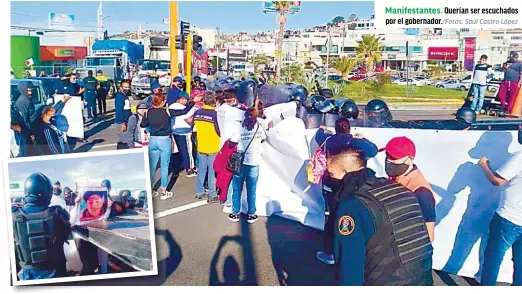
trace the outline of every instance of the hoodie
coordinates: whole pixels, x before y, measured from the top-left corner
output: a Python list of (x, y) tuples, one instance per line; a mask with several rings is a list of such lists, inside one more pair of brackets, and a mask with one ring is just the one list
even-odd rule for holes
[(233, 177), (232, 172), (228, 171), (226, 167), (229, 159), (234, 152), (237, 151), (238, 144), (235, 144), (234, 147), (230, 147), (230, 139), (225, 141), (224, 145), (216, 156), (213, 165), (214, 170), (216, 173), (216, 188), (219, 189), (219, 200), (224, 202), (227, 198), (228, 189)]
[(23, 81), (18, 84), (18, 91), (21, 93), (16, 102), (16, 106), (20, 113), (25, 124), (28, 129), (31, 125), (36, 118), (35, 107), (31, 101), (31, 97), (27, 93), (27, 89), (34, 87), (33, 83), (29, 81)]

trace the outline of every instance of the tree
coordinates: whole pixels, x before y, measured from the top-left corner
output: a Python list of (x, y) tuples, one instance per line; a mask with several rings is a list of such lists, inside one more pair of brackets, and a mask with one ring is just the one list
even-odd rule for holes
[(279, 30), (277, 38), (277, 76), (279, 77), (281, 73), (282, 59), (282, 52), (284, 33), (284, 27), (286, 23), (286, 18), (285, 14), (290, 11), (290, 1), (275, 1), (275, 7), (279, 14), (278, 15)]
[(254, 69), (257, 73), (259, 65), (265, 65), (265, 67), (268, 66), (269, 63), (268, 56), (259, 54), (254, 56), (251, 59), (251, 61), (254, 65)]
[(294, 63), (287, 66), (283, 66), (281, 74), (281, 79), (285, 81), (286, 82), (300, 82), (303, 80), (304, 74), (303, 68), (298, 63)]
[(358, 45), (356, 49), (357, 54), (357, 58), (363, 60), (366, 66), (367, 74), (368, 78), (372, 76), (375, 62), (382, 58), (382, 53), (381, 53), (384, 49), (384, 44), (380, 42), (380, 38), (373, 35), (362, 35), (362, 40), (357, 41)]
[(336, 24), (345, 22), (345, 20), (343, 16), (336, 16), (331, 22), (331, 23)]
[(357, 15), (352, 13), (348, 19), (349, 22), (357, 21), (358, 20), (358, 16)]
[(339, 71), (344, 79), (347, 78), (348, 73), (350, 73), (353, 69), (358, 63), (358, 62), (357, 58), (342, 57), (342, 58), (334, 60), (331, 67)]

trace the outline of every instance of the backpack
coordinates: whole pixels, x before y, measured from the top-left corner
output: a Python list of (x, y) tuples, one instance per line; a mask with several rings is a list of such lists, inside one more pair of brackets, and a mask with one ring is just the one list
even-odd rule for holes
[(310, 161), (307, 165), (306, 169), (308, 182), (314, 184), (319, 184), (321, 181), (323, 175), (326, 170), (326, 166), (327, 162), (325, 149), (324, 147), (326, 143), (330, 137), (328, 137), (323, 144), (318, 147), (315, 151)]

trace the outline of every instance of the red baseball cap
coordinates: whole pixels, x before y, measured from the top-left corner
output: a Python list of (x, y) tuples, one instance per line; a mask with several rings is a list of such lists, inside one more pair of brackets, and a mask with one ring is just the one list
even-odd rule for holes
[(405, 137), (395, 137), (390, 140), (385, 147), (379, 150), (379, 152), (384, 151), (391, 157), (395, 159), (398, 159), (406, 157), (410, 157), (414, 158), (416, 154), (416, 149), (414, 143), (409, 138)]

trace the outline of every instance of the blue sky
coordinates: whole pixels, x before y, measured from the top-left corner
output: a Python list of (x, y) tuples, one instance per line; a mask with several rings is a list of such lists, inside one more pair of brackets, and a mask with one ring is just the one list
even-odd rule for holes
[(146, 185), (146, 176), (144, 162), (144, 155), (141, 153), (132, 153), (130, 154), (123, 154), (83, 157), (81, 158), (55, 159), (40, 161), (9, 163), (9, 177), (10, 183), (17, 182), (23, 182), (31, 173), (40, 172), (46, 175), (53, 183), (59, 180), (63, 187), (66, 186), (72, 187), (75, 182), (95, 185), (99, 185), (106, 176), (111, 182), (114, 189), (126, 187), (140, 189), (145, 189)]
[[(276, 15), (272, 13), (262, 13), (262, 2), (256, 1), (180, 1), (178, 5), (178, 19), (186, 21), (198, 27), (211, 28), (219, 27), (225, 33), (250, 32), (276, 30)], [(48, 14), (51, 12), (75, 15), (77, 30), (96, 30), (98, 1), (84, 2), (74, 1), (56, 2), (11, 2), (11, 24), (47, 28), (48, 24)], [(110, 16), (104, 20), (104, 25), (109, 31), (109, 35), (127, 30), (135, 31), (138, 27), (138, 22), (142, 21), (142, 29), (168, 30), (168, 25), (162, 23), (162, 19), (169, 17), (169, 2), (140, 1), (136, 2), (103, 1), (103, 16)], [(374, 1), (357, 2), (347, 1), (343, 2), (333, 1), (302, 1), (301, 10), (297, 15), (289, 15), (287, 27), (292, 29), (309, 28), (318, 25), (324, 25), (339, 15), (348, 18), (353, 12), (361, 18), (369, 18), (374, 12)]]

